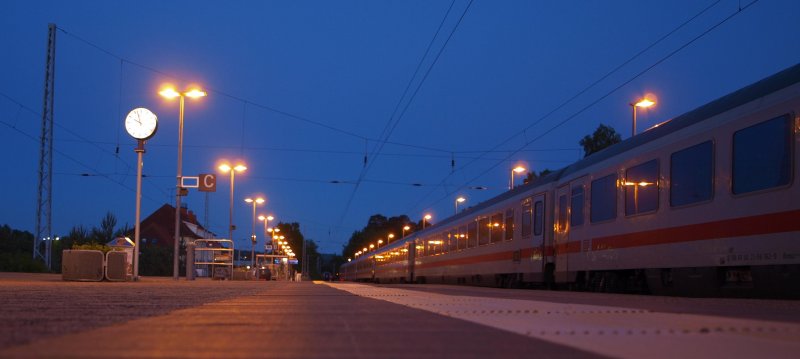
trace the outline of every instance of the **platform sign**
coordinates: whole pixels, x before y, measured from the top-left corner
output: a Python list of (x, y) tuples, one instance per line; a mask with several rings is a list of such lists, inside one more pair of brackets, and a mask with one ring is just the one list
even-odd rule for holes
[(216, 178), (215, 174), (201, 174), (197, 177), (199, 178), (198, 182), (198, 190), (202, 192), (216, 192)]
[(186, 188), (198, 188), (199, 186), (199, 177), (187, 176), (182, 176), (181, 179), (181, 187)]

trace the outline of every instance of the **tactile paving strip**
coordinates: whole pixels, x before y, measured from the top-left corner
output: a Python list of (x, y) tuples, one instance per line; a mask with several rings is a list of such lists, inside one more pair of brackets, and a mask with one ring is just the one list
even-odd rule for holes
[(640, 309), (527, 300), (447, 295), (409, 290), (356, 284), (324, 283), (335, 288), (360, 296), (382, 300), (451, 317), (469, 321), (516, 333), (613, 357), (630, 358), (797, 358), (800, 352), (800, 328), (798, 324), (691, 314), (663, 313)]

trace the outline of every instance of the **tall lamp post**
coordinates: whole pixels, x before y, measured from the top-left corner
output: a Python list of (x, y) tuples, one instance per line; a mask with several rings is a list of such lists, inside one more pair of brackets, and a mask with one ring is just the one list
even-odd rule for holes
[(402, 228), (402, 238), (406, 237), (405, 236), (406, 231), (410, 230), (410, 226), (406, 225)]
[(643, 108), (647, 108), (655, 105), (655, 102), (647, 98), (644, 98), (634, 103), (629, 104), (632, 108), (632, 137), (636, 135), (637, 131), (637, 107)]
[[(266, 254), (267, 247), (266, 249), (268, 234), (269, 230), (268, 223), (274, 219), (274, 217), (270, 215), (266, 216), (261, 214), (258, 218), (258, 219), (264, 222), (264, 228), (265, 248), (265, 254)], [(270, 244), (272, 242), (271, 238), (270, 240)]]
[(245, 202), (252, 204), (252, 220), (251, 243), (251, 266), (255, 267), (255, 246), (257, 239), (255, 231), (256, 215), (256, 204), (262, 204), (266, 201), (261, 197), (253, 199), (254, 198), (246, 198)]
[(422, 226), (424, 230), (427, 221), (429, 221), (432, 217), (433, 216), (429, 214), (425, 214), (423, 218)]
[(234, 192), (235, 176), (235, 172), (244, 172), (247, 168), (244, 164), (239, 164), (232, 166), (229, 164), (222, 164), (217, 168), (223, 172), (229, 173), (230, 177), (230, 192), (229, 215), (229, 234), (228, 239), (233, 241), (233, 231), (235, 230), (235, 226), (233, 223), (233, 212)]
[(466, 198), (459, 196), (455, 201), (454, 203), (455, 207), (455, 214), (458, 214), (458, 209), (459, 203), (462, 203), (466, 201)]
[(185, 97), (198, 98), (206, 96), (206, 92), (198, 89), (193, 89), (182, 92), (177, 92), (174, 88), (168, 87), (159, 92), (160, 96), (171, 99), (179, 96), (179, 119), (178, 134), (179, 132), (177, 165), (176, 188), (175, 228), (174, 237), (173, 276), (174, 281), (179, 278), (179, 265), (178, 261), (179, 257), (180, 227), (180, 218), (181, 196), (185, 195), (185, 189), (181, 186), (182, 178), (182, 153), (183, 135), (184, 113), (184, 103)]
[(141, 199), (142, 163), (143, 152), (145, 152), (144, 145), (147, 139), (151, 138), (157, 130), (157, 116), (150, 111), (144, 108), (136, 108), (129, 113), (125, 120), (125, 126), (128, 133), (137, 140), (137, 146), (135, 150), (137, 154), (137, 172), (135, 221), (134, 240), (133, 267), (133, 280), (138, 280), (140, 231)]
[(515, 182), (514, 179), (514, 175), (515, 173), (520, 174), (526, 171), (527, 170), (525, 167), (521, 166), (517, 166), (511, 170), (510, 185), (508, 189), (513, 190)]

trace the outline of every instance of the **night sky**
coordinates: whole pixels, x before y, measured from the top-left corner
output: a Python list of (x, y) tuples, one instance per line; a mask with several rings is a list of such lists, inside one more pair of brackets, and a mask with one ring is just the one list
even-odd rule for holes
[[(520, 162), (535, 171), (561, 168), (583, 157), (578, 140), (603, 123), (630, 137), (631, 102), (647, 93), (657, 96), (657, 106), (639, 113), (641, 131), (800, 62), (800, 0), (628, 1), (547, 2), (537, 1), (169, 1), (14, 1), (0, 1), (0, 162), (4, 163), (0, 187), (0, 224), (34, 232), (47, 25), (57, 23), (53, 203), (53, 228), (56, 235), (66, 235), (74, 225), (97, 226), (106, 211), (114, 213), (121, 224), (134, 225), (135, 141), (124, 131), (123, 118), (132, 108), (147, 107), (159, 117), (158, 133), (145, 145), (143, 217), (174, 198), (178, 134), (178, 103), (157, 96), (162, 84), (171, 83), (183, 88), (196, 83), (209, 92), (208, 98), (186, 102), (183, 175), (214, 172), (220, 160), (243, 160), (250, 169), (236, 177), (235, 216), (237, 245), (249, 248), (252, 209), (242, 199), (255, 194), (267, 196), (267, 204), (257, 210), (286, 222), (299, 222), (306, 238), (316, 241), (322, 252), (339, 252), (353, 232), (365, 226), (370, 215), (408, 215), (416, 222), (425, 211), (433, 214), (433, 222), (452, 214), (454, 197), (464, 195), (469, 207), (507, 190), (510, 169)], [(217, 192), (209, 195), (209, 228), (221, 237), (227, 236), (229, 189), (227, 175), (220, 175)], [(192, 189), (184, 200), (203, 223), (207, 196)], [(258, 224), (259, 245), (263, 245), (262, 225)]]

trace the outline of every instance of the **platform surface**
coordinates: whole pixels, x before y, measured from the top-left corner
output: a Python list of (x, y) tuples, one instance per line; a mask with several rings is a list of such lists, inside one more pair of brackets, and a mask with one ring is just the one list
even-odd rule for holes
[(794, 301), (671, 298), (442, 286), (381, 286), (349, 283), (176, 280), (169, 278), (147, 278), (135, 283), (89, 283), (60, 281), (60, 276), (0, 273), (0, 316), (5, 322), (0, 328), (0, 358), (32, 357), (129, 358), (153, 357), (396, 358), (618, 358), (715, 357), (723, 358), (752, 357), (790, 358), (800, 351), (800, 304)]

